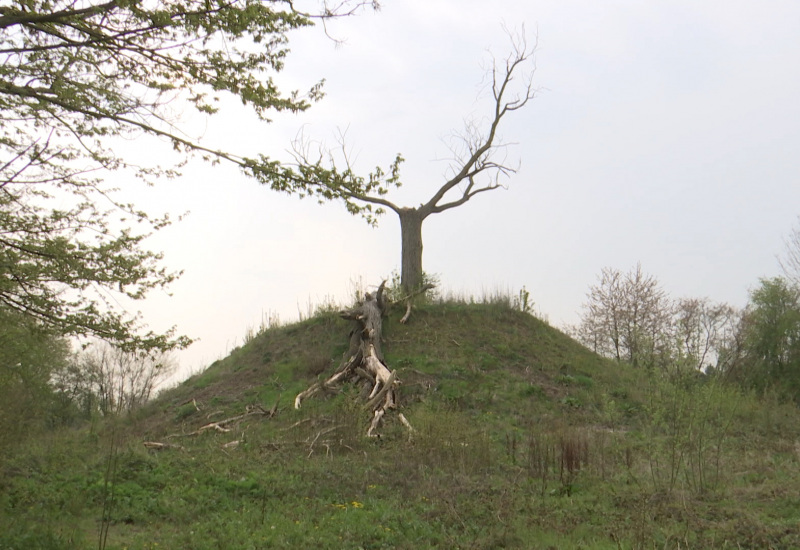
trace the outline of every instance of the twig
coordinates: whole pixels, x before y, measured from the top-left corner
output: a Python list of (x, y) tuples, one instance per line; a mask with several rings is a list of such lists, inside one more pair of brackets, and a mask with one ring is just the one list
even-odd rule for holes
[(296, 422), (290, 426), (286, 428), (281, 429), (281, 431), (287, 431), (295, 428), (307, 422), (309, 422), (313, 420), (310, 418), (306, 418)]
[[(275, 415), (272, 411), (267, 411), (259, 405), (254, 405), (245, 413), (219, 421), (210, 423), (203, 426), (194, 431), (187, 434), (174, 434), (167, 436), (167, 438), (180, 437), (185, 437), (198, 435), (210, 429), (226, 433), (232, 431), (224, 425), (235, 422), (250, 416), (266, 416), (269, 418)], [(277, 402), (273, 409), (273, 410), (277, 410)]]
[[(318, 439), (323, 435), (331, 432), (343, 426), (341, 425), (336, 425), (329, 428), (319, 431), (309, 445), (309, 451), (308, 458), (310, 458), (314, 451), (314, 446)], [(325, 444), (327, 449), (326, 456), (330, 451), (329, 445)]]
[(184, 450), (186, 449), (182, 446), (174, 444), (166, 443), (151, 441), (146, 441), (142, 443), (147, 449), (154, 450), (173, 449)]

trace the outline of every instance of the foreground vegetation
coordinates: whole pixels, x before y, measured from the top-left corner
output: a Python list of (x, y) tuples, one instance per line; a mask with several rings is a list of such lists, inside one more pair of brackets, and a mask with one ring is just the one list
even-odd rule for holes
[[(403, 411), (417, 431), (410, 435), (389, 416), (380, 439), (363, 438), (368, 415), (354, 399), (357, 389), (307, 402), (299, 412), (290, 407), (295, 394), (336, 365), (347, 346), (348, 324), (329, 313), (289, 326), (262, 331), (226, 358), (128, 417), (58, 431), (28, 440), (4, 457), (0, 474), (0, 548), (212, 549), (301, 548), (800, 548), (800, 447), (796, 435), (798, 410), (764, 393), (757, 395), (694, 372), (648, 371), (600, 358), (541, 321), (506, 304), (447, 303), (420, 307), (409, 325), (399, 325), (397, 311), (384, 323), (386, 360), (402, 379)], [(190, 436), (202, 426), (251, 411), (269, 411), (278, 403), (276, 415), (256, 414), (223, 426), (232, 431), (208, 429)], [(145, 440), (174, 445), (159, 451), (145, 449)]]

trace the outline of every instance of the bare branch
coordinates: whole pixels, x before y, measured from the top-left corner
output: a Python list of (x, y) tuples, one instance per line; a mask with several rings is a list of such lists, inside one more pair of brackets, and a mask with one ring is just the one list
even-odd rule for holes
[[(386, 194), (391, 185), (400, 186), (397, 180), (397, 169), (402, 158), (398, 156), (391, 169), (392, 177), (384, 179), (384, 170), (377, 168), (370, 174), (368, 180), (356, 174), (351, 152), (347, 150), (346, 131), (339, 131), (337, 138), (337, 148), (329, 149), (324, 142), (308, 140), (301, 129), (292, 143), (290, 152), (304, 187), (326, 199), (338, 197), (344, 199), (353, 214), (363, 213), (360, 208), (352, 204), (351, 200), (382, 206), (398, 212), (400, 207), (382, 196)], [(369, 216), (372, 211), (368, 209), (368, 222), (375, 220)]]
[[(478, 124), (470, 122), (460, 137), (463, 142), (464, 153), (454, 152), (454, 174), (434, 194), (427, 202), (414, 209), (422, 219), (433, 213), (438, 213), (464, 204), (477, 194), (505, 187), (500, 180), (517, 172), (517, 167), (509, 165), (505, 159), (496, 159), (497, 153), (510, 145), (499, 141), (498, 130), (506, 114), (519, 110), (535, 97), (536, 91), (532, 83), (536, 45), (529, 47), (524, 35), (509, 34), (512, 44), (511, 53), (502, 61), (493, 58), (491, 72), (493, 106), (488, 129), (482, 130)], [(294, 159), (294, 170), (281, 175), (287, 183), (322, 201), (338, 199), (343, 200), (349, 212), (362, 215), (373, 226), (385, 207), (402, 216), (403, 212), (409, 210), (385, 198), (391, 187), (400, 187), (399, 166), (404, 159), (398, 155), (387, 171), (378, 167), (366, 177), (356, 174), (351, 152), (347, 150), (343, 132), (338, 137), (338, 146), (334, 149), (327, 148), (322, 142), (310, 142), (301, 134), (293, 141), (291, 153)], [(459, 197), (443, 204), (444, 196), (459, 186), (463, 186)], [(247, 161), (249, 170), (254, 172), (261, 168), (258, 164)], [(275, 174), (267, 170), (269, 176), (274, 186)], [(373, 204), (379, 206), (377, 210), (372, 209)]]
[[(454, 176), (442, 185), (439, 189), (421, 209), (427, 214), (439, 212), (463, 204), (478, 193), (503, 187), (499, 184), (499, 177), (516, 173), (515, 169), (503, 163), (492, 160), (493, 154), (505, 144), (496, 143), (498, 129), (506, 114), (520, 109), (535, 97), (536, 91), (532, 81), (535, 64), (528, 74), (524, 72), (524, 67), (534, 59), (536, 44), (530, 49), (524, 36), (515, 36), (510, 33), (512, 41), (512, 51), (502, 64), (493, 59), (491, 74), (494, 109), (488, 131), (483, 136), (473, 125), (468, 124), (464, 139), (468, 156), (464, 159), (457, 158), (459, 167)], [(446, 194), (465, 181), (469, 182), (459, 199), (442, 205), (438, 204)], [(523, 84), (521, 91), (514, 93), (509, 90), (513, 81), (520, 76), (521, 71)], [(478, 175), (489, 175), (489, 183), (482, 185), (475, 184)]]
[(10, 8), (3, 8), (0, 12), (0, 29), (22, 24), (26, 25), (57, 22), (72, 19), (86, 17), (99, 14), (112, 9), (118, 5), (116, 0), (99, 5), (81, 9), (66, 10), (50, 13), (34, 13), (24, 12)]
[(784, 240), (784, 255), (778, 258), (781, 267), (786, 277), (794, 284), (800, 287), (800, 217), (798, 215), (797, 224), (792, 230), (790, 234)]

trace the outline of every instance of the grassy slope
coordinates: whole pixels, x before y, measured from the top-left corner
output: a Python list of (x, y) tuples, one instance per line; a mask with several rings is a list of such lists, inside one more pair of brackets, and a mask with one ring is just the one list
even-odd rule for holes
[[(0, 548), (98, 548), (98, 532), (105, 511), (109, 531), (106, 548), (498, 548), (800, 548), (800, 471), (795, 432), (799, 414), (794, 408), (764, 402), (714, 384), (685, 378), (670, 383), (597, 357), (536, 318), (496, 305), (445, 304), (421, 308), (406, 327), (393, 315), (384, 323), (386, 360), (402, 379), (402, 409), (417, 430), (412, 438), (389, 416), (380, 441), (362, 438), (368, 419), (350, 388), (333, 397), (310, 399), (299, 412), (290, 409), (294, 395), (337, 365), (346, 346), (349, 325), (330, 314), (294, 325), (267, 331), (125, 421), (39, 438), (3, 464), (0, 480)], [(242, 413), (248, 404), (270, 408), (280, 399), (279, 414), (273, 419), (251, 418), (227, 432), (177, 438), (209, 422)], [(185, 450), (145, 451), (142, 440), (168, 441), (182, 445)], [(221, 447), (232, 440), (244, 441), (235, 448)]]

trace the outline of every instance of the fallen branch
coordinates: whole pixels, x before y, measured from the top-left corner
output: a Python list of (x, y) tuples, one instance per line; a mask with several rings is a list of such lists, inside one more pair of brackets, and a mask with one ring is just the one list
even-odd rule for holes
[(301, 405), (302, 400), (312, 396), (321, 390), (330, 391), (335, 384), (339, 382), (339, 380), (349, 375), (348, 371), (344, 370), (336, 373), (323, 383), (316, 383), (296, 396), (294, 404), (295, 409), (299, 409)]
[[(314, 446), (321, 436), (336, 430), (342, 426), (336, 425), (325, 429), (318, 432), (309, 445), (309, 452), (308, 457), (310, 458), (314, 451)], [(326, 448), (326, 456), (330, 454), (330, 446), (327, 442), (323, 442), (323, 444)]]
[(296, 422), (290, 426), (285, 428), (283, 428), (279, 431), (288, 431), (308, 422), (310, 422), (313, 420), (310, 418), (306, 418)]
[(194, 407), (196, 411), (200, 412), (201, 410), (197, 403), (195, 397), (191, 399), (183, 402), (178, 405), (181, 407), (191, 403)]
[(146, 441), (142, 443), (147, 449), (152, 450), (158, 451), (166, 449), (171, 449), (186, 450), (183, 446), (167, 443), (150, 441)]
[(209, 423), (192, 432), (183, 434), (174, 434), (167, 436), (167, 438), (184, 437), (199, 435), (209, 430), (213, 430), (225, 433), (230, 432), (232, 429), (225, 426), (239, 421), (245, 418), (253, 416), (265, 416), (270, 419), (277, 414), (278, 400), (272, 408), (268, 411), (259, 405), (251, 405), (247, 407), (245, 413), (218, 421)]

